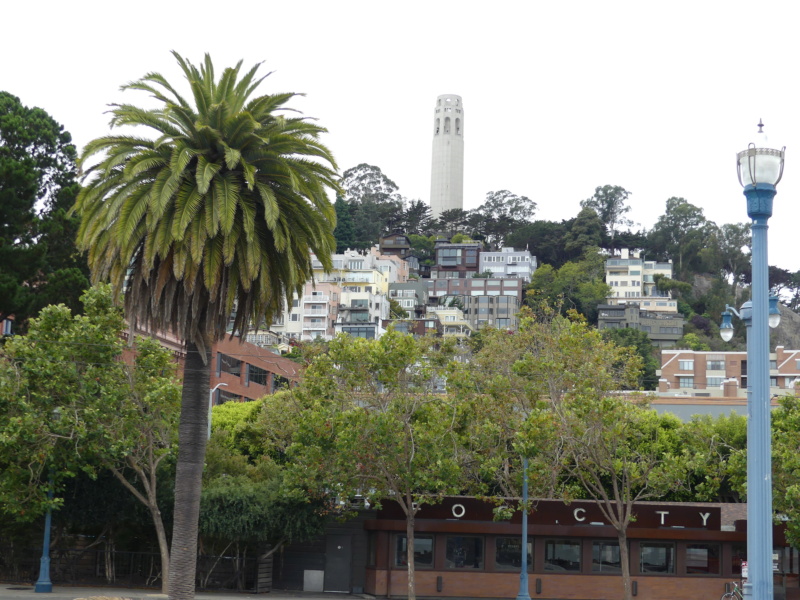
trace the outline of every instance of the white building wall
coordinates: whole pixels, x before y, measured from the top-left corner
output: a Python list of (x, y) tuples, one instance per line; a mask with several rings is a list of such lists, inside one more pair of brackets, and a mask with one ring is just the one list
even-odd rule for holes
[(437, 99), (434, 115), (430, 198), (432, 215), (435, 220), (443, 211), (463, 208), (464, 142), (464, 112), (461, 97), (457, 95), (441, 95)]

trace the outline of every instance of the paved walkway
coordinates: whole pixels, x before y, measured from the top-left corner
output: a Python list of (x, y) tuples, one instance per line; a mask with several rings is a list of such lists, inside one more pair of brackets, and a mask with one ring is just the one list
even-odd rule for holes
[[(35, 593), (33, 586), (0, 583), (0, 600), (73, 600), (84, 599), (109, 600), (113, 599), (138, 600), (166, 600), (166, 596), (153, 589), (90, 587), (75, 587), (54, 585), (52, 593)], [(339, 593), (318, 593), (283, 591), (275, 591), (263, 594), (257, 594), (245, 592), (231, 592), (199, 592), (195, 595), (196, 600), (353, 600), (372, 599), (370, 595), (354, 595)]]

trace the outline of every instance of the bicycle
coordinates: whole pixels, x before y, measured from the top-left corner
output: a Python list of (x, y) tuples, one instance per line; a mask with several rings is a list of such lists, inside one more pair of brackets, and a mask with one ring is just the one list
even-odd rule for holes
[(724, 594), (722, 596), (720, 600), (743, 600), (743, 593), (737, 582), (733, 580), (732, 585), (732, 589)]

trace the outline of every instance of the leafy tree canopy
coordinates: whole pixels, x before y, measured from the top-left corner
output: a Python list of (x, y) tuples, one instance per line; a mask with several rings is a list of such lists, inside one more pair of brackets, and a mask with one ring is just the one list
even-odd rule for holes
[(35, 314), (48, 303), (63, 302), (73, 309), (80, 309), (79, 295), (88, 285), (88, 271), (85, 260), (76, 250), (74, 239), (77, 226), (76, 220), (67, 215), (78, 189), (76, 182), (76, 152), (68, 132), (42, 109), (25, 107), (18, 98), (6, 92), (0, 92), (0, 320), (13, 315), (19, 332), (25, 330), (28, 317)]

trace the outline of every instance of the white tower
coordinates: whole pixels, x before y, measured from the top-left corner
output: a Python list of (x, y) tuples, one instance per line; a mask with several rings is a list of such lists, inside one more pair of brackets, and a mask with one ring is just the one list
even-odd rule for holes
[(432, 217), (437, 219), (444, 211), (463, 208), (464, 141), (464, 112), (461, 96), (449, 94), (439, 96), (435, 106), (431, 178), (431, 192), (430, 197)]

